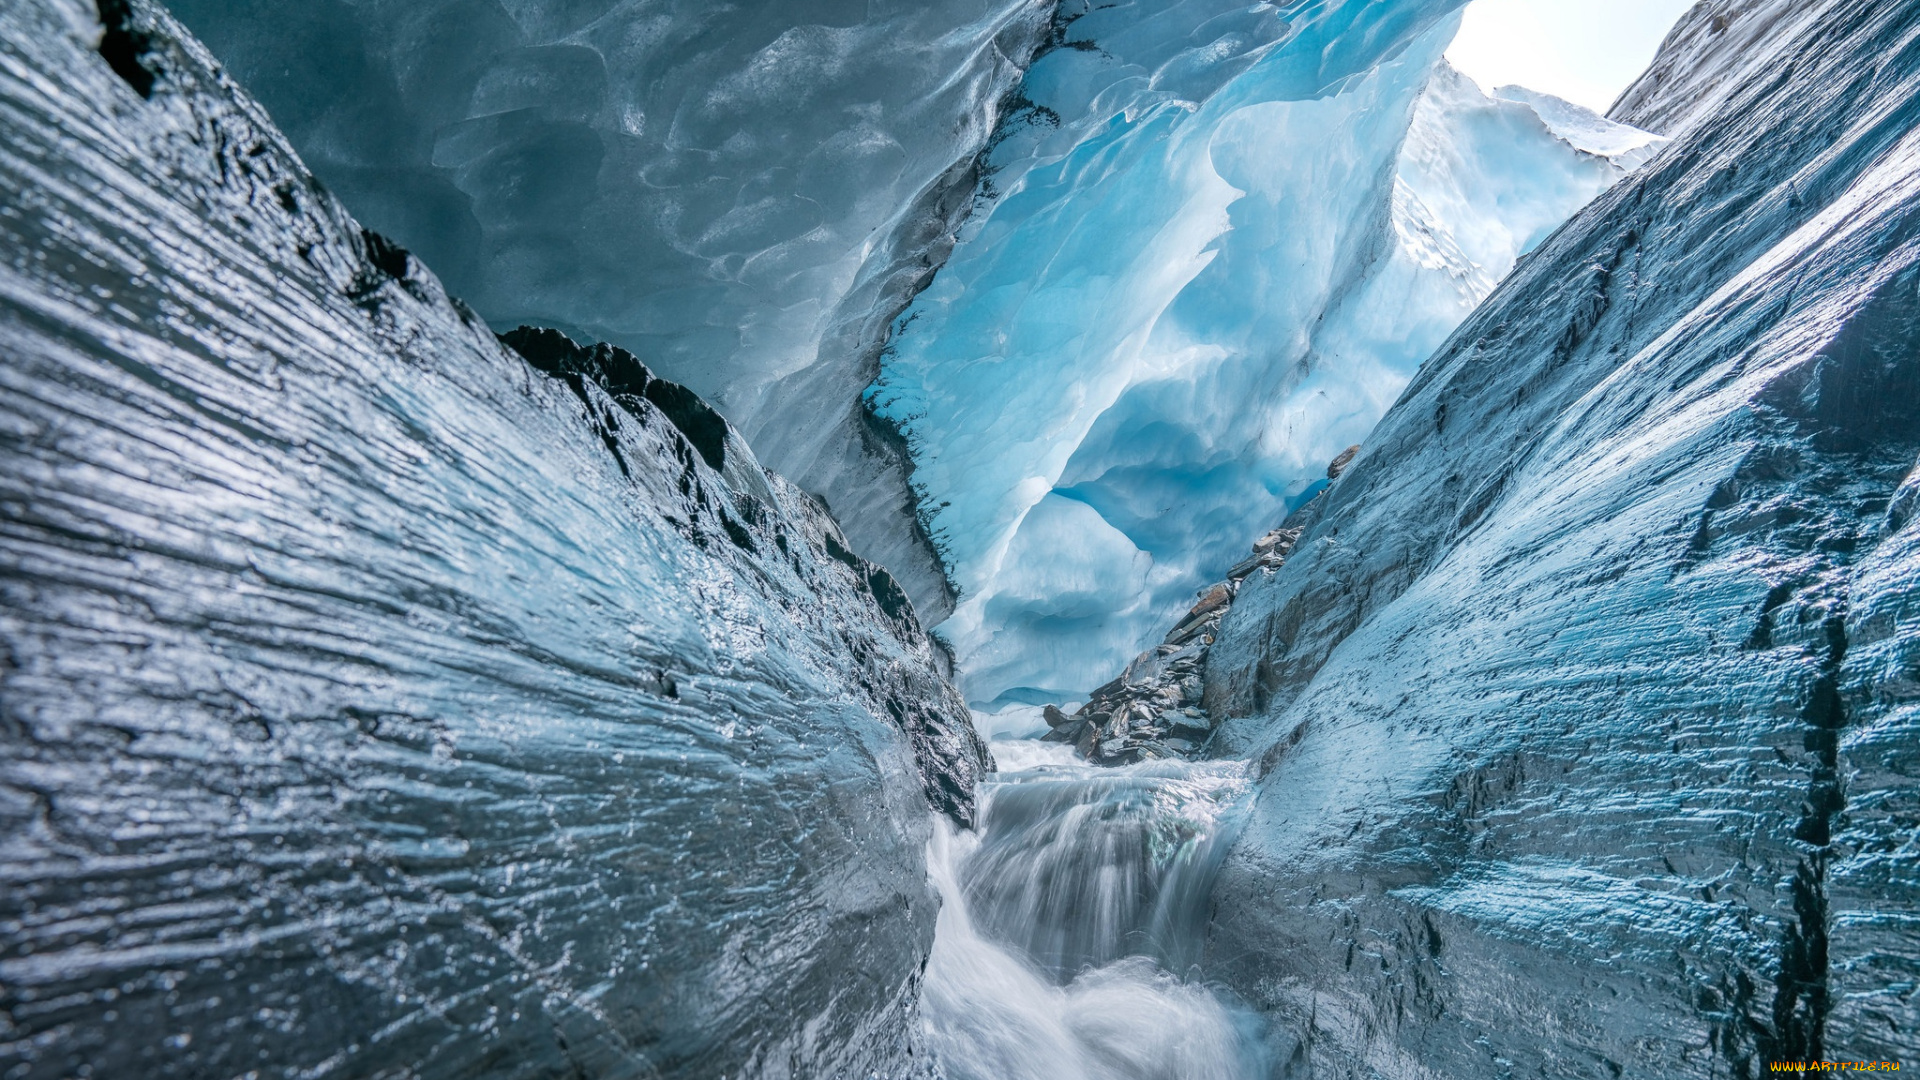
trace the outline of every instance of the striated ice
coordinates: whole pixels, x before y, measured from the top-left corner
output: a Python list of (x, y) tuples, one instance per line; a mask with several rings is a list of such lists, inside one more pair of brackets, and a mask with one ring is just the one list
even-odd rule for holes
[(1366, 434), (1423, 360), (1526, 252), (1660, 141), (1555, 99), (1509, 91), (1490, 98), (1439, 59), (1457, 26), (1449, 2), (1236, 8), (1171, 40), (1207, 46), (1167, 56), (1167, 31), (1190, 4), (1151, 16), (1097, 9), (1064, 24), (1059, 47), (1037, 59), (1022, 89), (1037, 110), (990, 157), (995, 197), (977, 209), (949, 263), (909, 310), (869, 397), (876, 412), (906, 432), (922, 509), (963, 599), (941, 631), (956, 646), (970, 699), (1069, 697), (1109, 678), (1282, 512), (1312, 494), (1330, 458)]
[(1245, 580), (1207, 658), (1205, 707), (1221, 723), (1209, 751), (1260, 762), (1252, 810), (1218, 883), (1207, 970), (1266, 1013), (1272, 1051), (1309, 1076), (1765, 1077), (1776, 1061), (1906, 1062), (1920, 1048), (1920, 522), (1913, 516), (1920, 443), (1920, 5), (1864, 0), (1728, 4), (1703, 2), (1629, 100), (1640, 115), (1689, 117), (1667, 147), (1539, 246), (1429, 361), (1338, 480), (1289, 524), (1305, 530), (1284, 567)]
[(939, 906), (924, 864), (931, 807), (966, 822), (986, 759), (935, 650), (885, 572), (855, 557), (818, 502), (760, 466), (737, 433), (683, 387), (655, 380), (627, 356), (529, 333), (508, 349), (412, 255), (362, 228), (316, 182), (257, 108), (155, 4), (116, 4), (105, 40), (91, 0), (16, 0), (0, 12), (0, 652), (0, 1072), (10, 1077), (913, 1076), (920, 982)]
[(1820, 5), (1779, 0), (1699, 0), (1677, 21), (1651, 66), (1617, 101), (1608, 115), (1620, 122), (1650, 128), (1675, 138), (1722, 106), (1745, 82), (1794, 62), (1793, 44), (1821, 15)]

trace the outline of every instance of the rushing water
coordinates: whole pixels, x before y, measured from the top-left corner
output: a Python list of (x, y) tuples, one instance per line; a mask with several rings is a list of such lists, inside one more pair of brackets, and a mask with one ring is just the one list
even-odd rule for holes
[(1205, 930), (1209, 889), (1248, 787), (1242, 763), (1159, 762), (1111, 770), (1088, 766), (1065, 747), (1002, 739), (993, 746), (1003, 771), (983, 786), (980, 829), (966, 834), (941, 824), (931, 845), (930, 866), (944, 902), (927, 976), (923, 1010), (932, 1045), (951, 1080), (1229, 1080), (1259, 1075), (1246, 1018), (1216, 999), (1202, 983), (1181, 977), (1197, 959)]

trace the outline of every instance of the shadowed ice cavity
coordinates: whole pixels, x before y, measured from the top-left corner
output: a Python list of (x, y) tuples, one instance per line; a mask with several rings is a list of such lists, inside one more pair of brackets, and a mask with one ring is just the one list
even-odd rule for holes
[(1247, 1018), (1218, 1000), (1206, 987), (1170, 973), (1189, 970), (1204, 940), (1208, 894), (1222, 854), (1232, 839), (1246, 782), (1243, 763), (1162, 762), (1121, 769), (1096, 769), (1077, 760), (1069, 749), (1024, 741), (1000, 741), (994, 746), (1004, 771), (984, 787), (980, 831), (965, 834), (937, 823), (929, 853), (931, 875), (944, 900), (922, 1002), (930, 1043), (952, 1080), (1204, 1080), (1259, 1076)]

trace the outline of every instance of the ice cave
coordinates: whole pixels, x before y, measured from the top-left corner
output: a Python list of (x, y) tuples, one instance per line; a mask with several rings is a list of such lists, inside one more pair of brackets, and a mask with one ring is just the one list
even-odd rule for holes
[(1723, 1080), (1920, 1069), (1920, 0), (0, 0), (0, 1079), (13, 1080)]

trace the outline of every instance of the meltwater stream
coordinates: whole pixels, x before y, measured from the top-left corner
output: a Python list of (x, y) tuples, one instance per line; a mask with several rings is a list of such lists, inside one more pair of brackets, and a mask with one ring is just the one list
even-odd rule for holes
[(1249, 786), (1239, 762), (1155, 762), (1120, 768), (1091, 767), (1064, 746), (1021, 740), (993, 743), (1001, 771), (982, 786), (980, 828), (965, 834), (939, 822), (928, 861), (944, 902), (926, 978), (923, 1011), (931, 1045), (951, 1080), (1230, 1080), (1258, 1075), (1253, 1033), (1244, 1017), (1182, 974), (1192, 970), (1205, 932), (1209, 891)]

